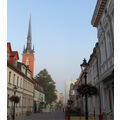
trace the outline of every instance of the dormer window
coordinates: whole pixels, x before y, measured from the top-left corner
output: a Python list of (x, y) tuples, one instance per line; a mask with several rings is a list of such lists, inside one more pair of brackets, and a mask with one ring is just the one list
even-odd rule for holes
[(15, 57), (14, 60), (14, 64), (17, 65), (17, 61)]
[(8, 51), (7, 54), (7, 60), (9, 60), (10, 53)]

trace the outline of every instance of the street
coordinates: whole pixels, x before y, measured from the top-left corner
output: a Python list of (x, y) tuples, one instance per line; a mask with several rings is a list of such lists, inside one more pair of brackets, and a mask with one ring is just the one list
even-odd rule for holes
[(65, 120), (64, 113), (65, 112), (60, 111), (62, 112), (50, 112), (46, 113), (48, 112), (44, 113), (33, 113), (32, 115), (20, 118), (16, 119), (17, 120)]

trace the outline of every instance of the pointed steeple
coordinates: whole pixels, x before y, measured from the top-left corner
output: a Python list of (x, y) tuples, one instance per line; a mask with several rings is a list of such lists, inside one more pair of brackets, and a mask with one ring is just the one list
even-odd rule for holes
[(32, 50), (32, 40), (31, 27), (31, 16), (30, 14), (29, 23), (28, 33), (27, 40), (27, 44), (26, 49), (22, 52), (25, 53), (34, 53), (34, 50)]
[(31, 41), (32, 42), (31, 29), (31, 17), (30, 15), (29, 22), (29, 26), (27, 39), (27, 49), (30, 50), (31, 50), (31, 43), (32, 45)]

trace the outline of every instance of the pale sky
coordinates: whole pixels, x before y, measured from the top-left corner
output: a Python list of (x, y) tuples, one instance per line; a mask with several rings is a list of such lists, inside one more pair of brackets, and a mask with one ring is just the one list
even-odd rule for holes
[(8, 36), (7, 35), (8, 42), (11, 42), (12, 49), (19, 52), (20, 61), (22, 61), (22, 54), (24, 45), (27, 43), (27, 35), (28, 33), (29, 17), (31, 13), (32, 38), (32, 44), (34, 44), (35, 50), (35, 64), (34, 71), (35, 75), (42, 69), (46, 68), (51, 75), (53, 79), (56, 83), (57, 88), (60, 92), (64, 92), (65, 81), (71, 80), (75, 81), (79, 76), (81, 70), (80, 65), (84, 57), (88, 60), (90, 56), (97, 41), (97, 29), (92, 26), (91, 23), (92, 16), (94, 11), (97, 0), (12, 0), (8, 0), (8, 6), (7, 4), (8, 10), (8, 22), (7, 26)]

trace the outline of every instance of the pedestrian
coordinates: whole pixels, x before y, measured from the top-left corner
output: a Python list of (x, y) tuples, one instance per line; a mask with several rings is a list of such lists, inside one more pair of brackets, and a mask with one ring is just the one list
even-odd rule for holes
[(68, 119), (66, 120), (70, 120), (70, 111), (68, 107), (66, 107), (65, 112), (65, 117)]
[(64, 106), (63, 108), (63, 113), (64, 111)]
[(7, 112), (7, 120), (10, 120), (10, 118)]
[(68, 108), (68, 120), (70, 120), (70, 108)]

